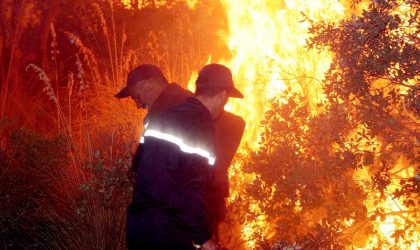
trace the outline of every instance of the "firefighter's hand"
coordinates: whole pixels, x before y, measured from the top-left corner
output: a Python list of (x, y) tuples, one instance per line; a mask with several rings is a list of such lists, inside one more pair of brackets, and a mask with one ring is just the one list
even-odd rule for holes
[(219, 249), (219, 245), (212, 240), (209, 240), (201, 246), (201, 249), (204, 250), (217, 250)]

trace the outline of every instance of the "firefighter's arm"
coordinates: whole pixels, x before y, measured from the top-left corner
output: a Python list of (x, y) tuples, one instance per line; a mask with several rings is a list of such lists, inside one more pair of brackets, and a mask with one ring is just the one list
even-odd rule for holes
[(189, 228), (194, 244), (201, 245), (207, 242), (210, 238), (209, 225), (207, 219), (207, 215), (204, 203), (204, 197), (206, 193), (211, 172), (210, 166), (208, 164), (207, 159), (197, 159), (201, 156), (193, 155), (188, 156), (192, 162), (191, 171), (191, 177), (184, 187), (184, 191), (181, 200), (181, 205), (179, 213), (180, 220)]

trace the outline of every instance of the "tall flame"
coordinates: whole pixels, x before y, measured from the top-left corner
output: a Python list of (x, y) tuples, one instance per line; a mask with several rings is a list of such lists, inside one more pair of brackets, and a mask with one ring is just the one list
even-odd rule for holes
[[(242, 116), (247, 124), (246, 132), (243, 142), (248, 144), (251, 149), (256, 149), (258, 145), (259, 124), (262, 119), (270, 99), (286, 89), (297, 91), (307, 96), (309, 103), (314, 104), (322, 97), (321, 81), (332, 60), (332, 54), (326, 51), (308, 51), (305, 47), (306, 41), (310, 36), (308, 29), (310, 25), (307, 18), (318, 20), (337, 21), (345, 17), (345, 8), (339, 1), (331, 0), (315, 1), (301, 0), (293, 1), (289, 0), (285, 1), (267, 0), (262, 1), (244, 0), (222, 0), (223, 5), (229, 22), (229, 31), (228, 46), (232, 55), (232, 59), (221, 63), (229, 66), (233, 72), (235, 84), (245, 96), (244, 100), (231, 100), (228, 106), (229, 110)], [(255, 232), (259, 231), (263, 238), (269, 238), (272, 232), (268, 219), (260, 208), (258, 202), (250, 200), (249, 210), (261, 214), (257, 221), (246, 221), (241, 232), (248, 248), (253, 248), (255, 243), (253, 236)], [(234, 200), (245, 184), (251, 181), (254, 176), (242, 173), (241, 166), (237, 164), (230, 169), (230, 175), (240, 175), (239, 182), (232, 185), (230, 200)]]
[(345, 17), (345, 7), (338, 1), (333, 0), (315, 1), (302, 0), (294, 1), (285, 1), (267, 0), (263, 1), (243, 0), (222, 0), (229, 23), (229, 33), (228, 46), (233, 56), (231, 60), (223, 63), (227, 64), (232, 70), (236, 85), (244, 94), (245, 100), (232, 100), (229, 107), (230, 110), (243, 116), (247, 124), (245, 140), (252, 147), (257, 147), (258, 131), (259, 123), (263, 117), (269, 99), (287, 88), (304, 93), (309, 99), (310, 103), (314, 104), (321, 96), (321, 89), (320, 82), (323, 78), (324, 73), (329, 67), (332, 57), (330, 53), (325, 51), (321, 52), (309, 51), (305, 48), (306, 41), (310, 35), (308, 31), (309, 23), (306, 18), (336, 21)]
[[(232, 55), (232, 60), (218, 62), (230, 67), (233, 73), (236, 86), (243, 92), (245, 100), (230, 100), (227, 109), (242, 116), (246, 120), (247, 126), (244, 142), (252, 149), (256, 149), (258, 145), (259, 124), (265, 112), (268, 100), (286, 89), (300, 92), (308, 98), (308, 102), (313, 105), (322, 98), (321, 81), (332, 60), (332, 54), (327, 51), (308, 51), (305, 47), (306, 42), (310, 35), (308, 31), (309, 23), (306, 18), (317, 21), (337, 22), (367, 6), (368, 1), (364, 1), (357, 10), (352, 10), (341, 1), (331, 0), (287, 0), (283, 1), (269, 0), (256, 1), (250, 0), (220, 0), (223, 4), (229, 24), (229, 36), (225, 39)], [(393, 244), (392, 234), (398, 229), (403, 228), (402, 221), (398, 216), (391, 214), (404, 210), (405, 206), (389, 194), (384, 202), (377, 204), (372, 204), (372, 198), (368, 199), (365, 203), (369, 213), (379, 206), (390, 214), (385, 221), (375, 221), (374, 226), (380, 234), (368, 236), (366, 245), (361, 247), (365, 249), (373, 249), (377, 246), (376, 242), (381, 239)], [(261, 214), (256, 221), (247, 221), (243, 226), (242, 235), (248, 247), (253, 248), (255, 243), (252, 239), (254, 232), (258, 231), (264, 237), (268, 238), (270, 234), (268, 219), (260, 209), (257, 202), (251, 201), (249, 211), (257, 211)], [(232, 187), (230, 200), (234, 200), (245, 184), (251, 181), (254, 176), (241, 173), (241, 165), (232, 166), (230, 175), (240, 175), (239, 182)], [(416, 175), (412, 166), (401, 172), (402, 177), (412, 177)], [(415, 249), (419, 246), (415, 242), (409, 249)], [(360, 177), (359, 171), (354, 178)], [(372, 178), (368, 174), (365, 178)]]

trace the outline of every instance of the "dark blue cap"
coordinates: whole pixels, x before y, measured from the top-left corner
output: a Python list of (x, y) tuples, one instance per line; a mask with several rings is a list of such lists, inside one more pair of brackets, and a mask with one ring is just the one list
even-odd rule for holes
[(140, 81), (152, 78), (160, 78), (165, 80), (166, 82), (166, 79), (160, 68), (154, 65), (148, 64), (142, 64), (130, 71), (128, 75), (127, 82), (127, 86), (125, 87), (116, 94), (115, 97), (120, 98), (125, 98), (129, 96), (129, 86), (132, 85), (137, 82)]
[(215, 88), (223, 90), (227, 90), (227, 93), (229, 97), (243, 98), (242, 93), (234, 87), (231, 71), (226, 66), (219, 64), (210, 64), (203, 67), (200, 71), (198, 77), (196, 81), (196, 89), (207, 88)]

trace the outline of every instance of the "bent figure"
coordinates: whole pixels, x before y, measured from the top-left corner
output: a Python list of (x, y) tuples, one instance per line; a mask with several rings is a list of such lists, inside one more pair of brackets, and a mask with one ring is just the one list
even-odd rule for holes
[(217, 245), (211, 240), (204, 203), (204, 199), (215, 160), (214, 145), (214, 129), (211, 117), (217, 108), (208, 104), (210, 100), (223, 98), (222, 95), (201, 99), (195, 98), (187, 91), (175, 84), (169, 84), (160, 69), (156, 66), (144, 64), (137, 67), (129, 73), (126, 87), (116, 94), (117, 98), (131, 97), (135, 102), (138, 108), (146, 108), (148, 113), (144, 120), (144, 131), (133, 159), (133, 168), (135, 172), (135, 182), (132, 199), (127, 211), (126, 237), (128, 249), (194, 249), (194, 245), (201, 245), (203, 249), (217, 249)]
[[(211, 234), (218, 241), (218, 226), (225, 218), (227, 212), (226, 205), (226, 199), (229, 195), (229, 191), (228, 170), (235, 154), (240, 144), (245, 128), (245, 122), (242, 118), (224, 110), (214, 119), (215, 133), (215, 148), (216, 160), (213, 175), (211, 179), (208, 192), (205, 199), (205, 202), (209, 220)], [(227, 97), (240, 98), (244, 97), (234, 86), (231, 71), (225, 66), (218, 64), (210, 64), (203, 67), (199, 73), (196, 83), (196, 95), (200, 95), (213, 92), (227, 91)], [(228, 99), (225, 99), (223, 105), (224, 107)]]

